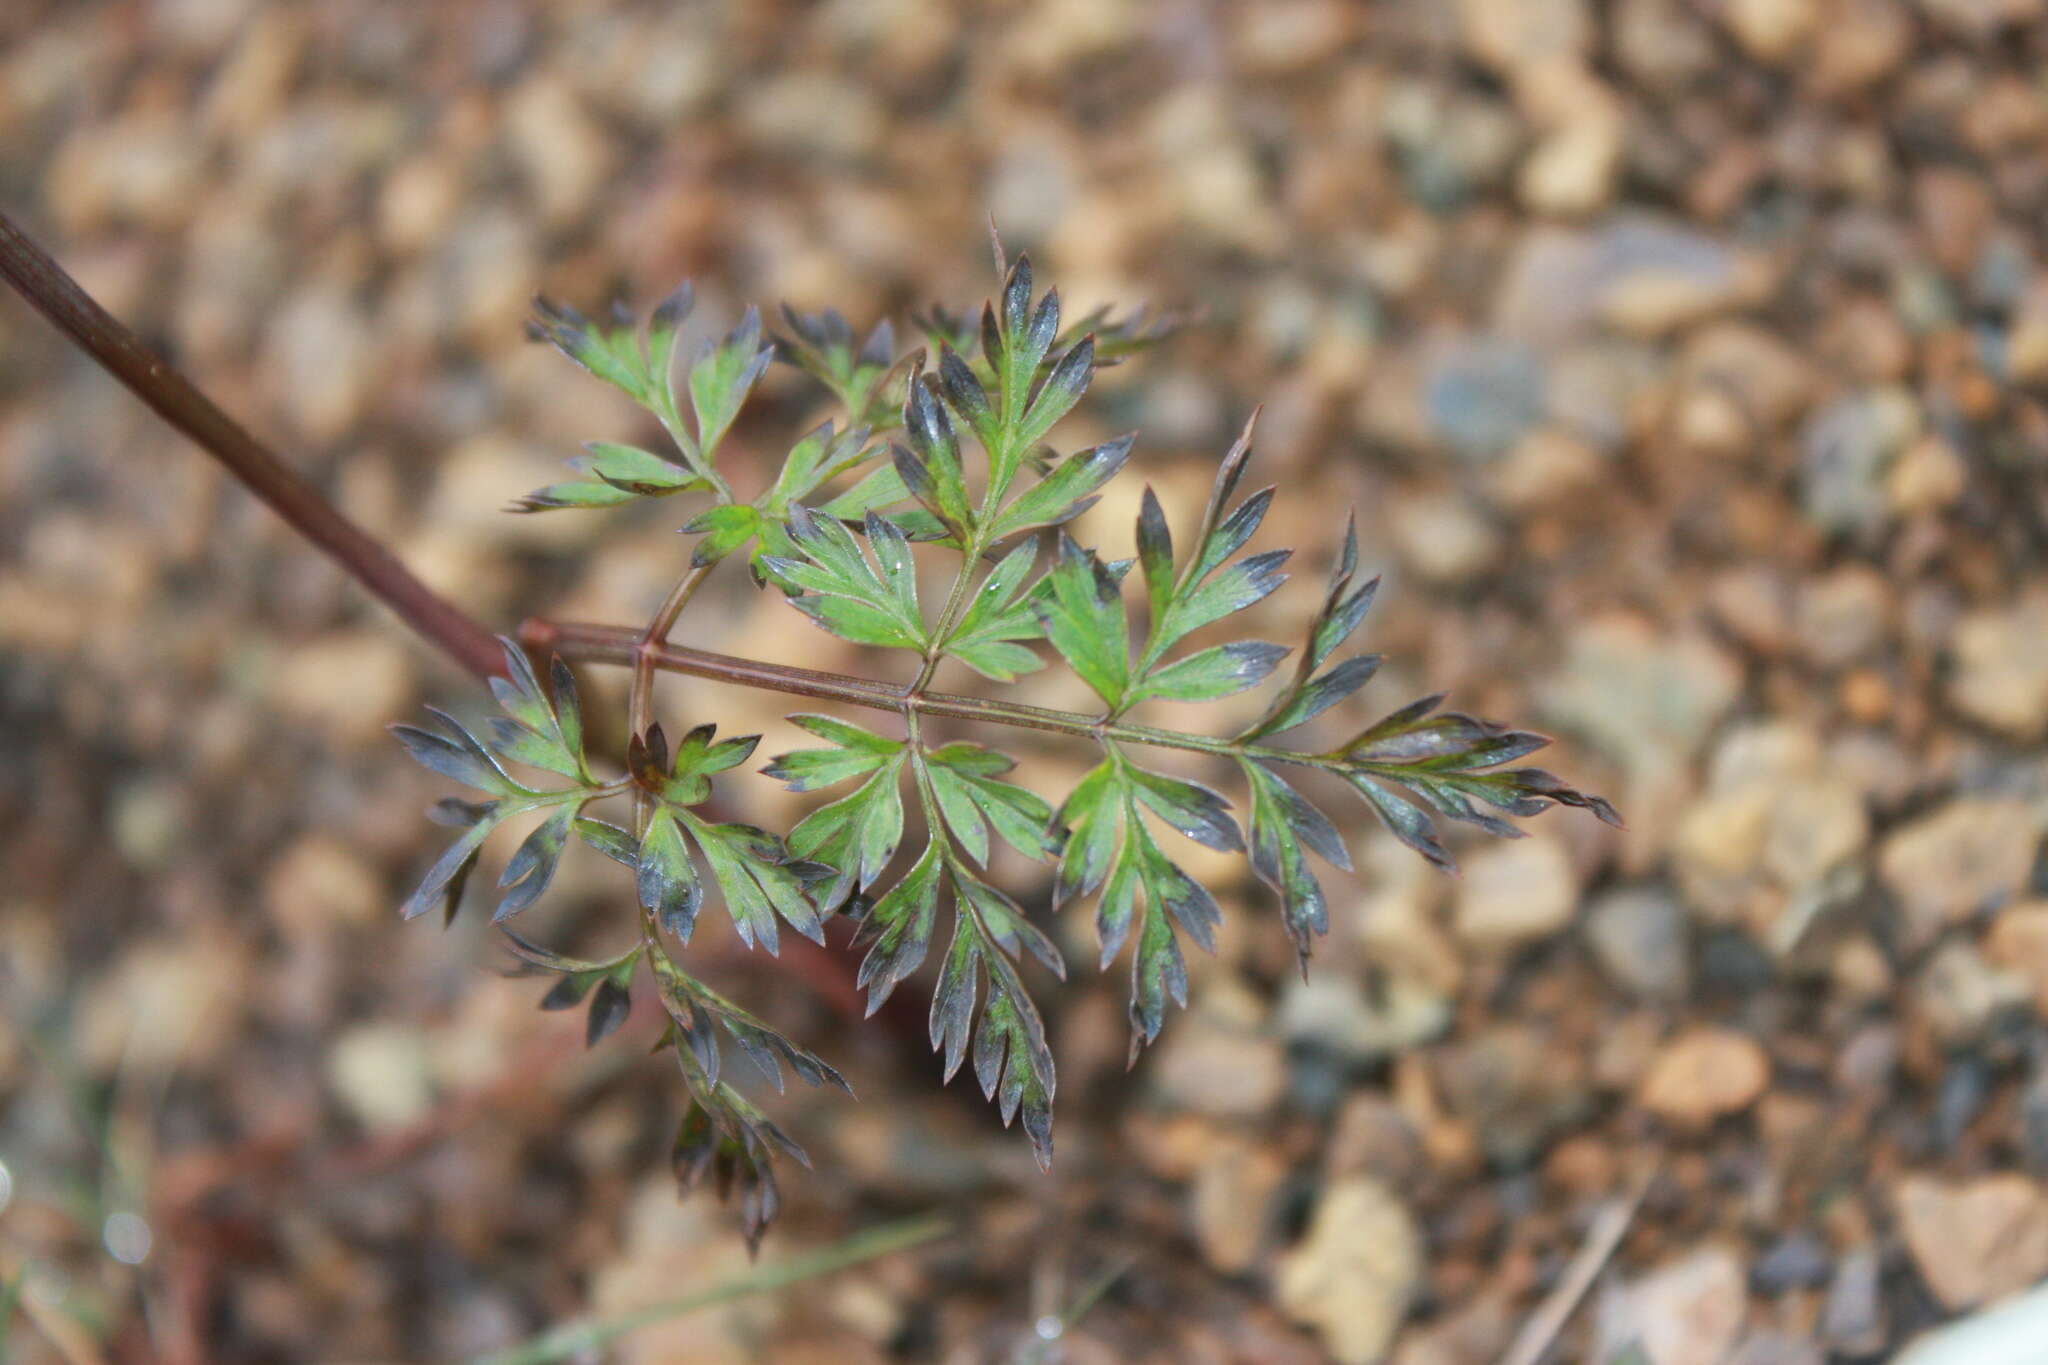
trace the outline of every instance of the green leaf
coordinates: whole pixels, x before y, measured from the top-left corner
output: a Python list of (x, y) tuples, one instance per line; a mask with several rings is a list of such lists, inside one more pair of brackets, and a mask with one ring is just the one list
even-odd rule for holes
[(407, 724), (395, 724), (389, 729), (416, 761), (433, 771), (475, 788), (506, 796), (524, 792), (471, 734), (446, 714), (428, 708), (453, 734), (455, 738)]
[(1059, 809), (1054, 822), (1068, 832), (1056, 872), (1053, 903), (1056, 910), (1077, 895), (1091, 894), (1102, 884), (1111, 867), (1120, 837), (1123, 808), (1124, 781), (1117, 759), (1106, 758), (1079, 782)]
[(943, 1081), (950, 1082), (966, 1056), (979, 994), (980, 964), (982, 959), (981, 936), (973, 922), (965, 916), (956, 916), (953, 936), (934, 991), (928, 1018), (928, 1033), (933, 1050), (943, 1053)]
[(582, 805), (578, 798), (561, 805), (520, 844), (503, 870), (497, 886), (506, 892), (492, 916), (494, 922), (499, 922), (530, 907), (546, 889), (553, 877)]
[(1034, 793), (999, 778), (1015, 766), (1007, 755), (962, 741), (925, 753), (922, 757), (932, 777), (950, 828), (961, 835), (963, 825), (974, 828), (973, 839), (962, 836), (980, 864), (986, 861), (987, 840), (983, 820), (1020, 854), (1040, 861), (1059, 850), (1059, 840), (1051, 828), (1052, 808)]
[(638, 843), (629, 831), (608, 822), (582, 816), (575, 823), (574, 832), (593, 848), (625, 866), (637, 869), (639, 861)]
[(506, 666), (504, 675), (491, 677), (489, 687), (510, 720), (493, 722), (495, 748), (504, 757), (590, 784), (583, 751), (580, 712), (572, 673), (556, 659), (550, 662), (550, 677), (557, 694), (553, 698), (543, 689), (524, 650), (509, 639), (500, 639)]
[(879, 322), (856, 351), (852, 330), (836, 309), (817, 314), (801, 314), (784, 304), (783, 316), (794, 336), (781, 339), (782, 355), (820, 380), (844, 407), (855, 425), (878, 425), (891, 407), (886, 392), (896, 348), (893, 326), (887, 319)]
[(1155, 656), (1191, 632), (1262, 600), (1287, 580), (1279, 570), (1293, 552), (1285, 549), (1256, 554), (1226, 567), (1204, 580), (1198, 579), (1173, 601), (1148, 640), (1148, 653)]
[(604, 441), (594, 441), (585, 444), (587, 472), (602, 482), (638, 496), (661, 496), (676, 492), (707, 487), (706, 482), (681, 465), (642, 448)]
[(789, 834), (788, 846), (793, 856), (827, 865), (835, 871), (832, 880), (813, 890), (813, 899), (821, 911), (830, 912), (844, 904), (855, 890), (865, 891), (881, 877), (903, 836), (904, 810), (900, 789), (903, 754), (890, 758), (853, 792), (808, 814)]
[(628, 765), (638, 786), (656, 799), (674, 807), (696, 806), (710, 797), (712, 775), (733, 768), (751, 756), (761, 736), (746, 735), (715, 742), (716, 725), (702, 724), (684, 733), (671, 760), (664, 729), (657, 723), (643, 736), (628, 742)]
[(622, 1026), (630, 1014), (631, 998), (629, 987), (607, 976), (597, 983), (597, 990), (591, 1000), (586, 1026), (586, 1048), (594, 1047), (607, 1036)]
[(1247, 733), (1247, 738), (1262, 737), (1286, 732), (1306, 723), (1362, 688), (1376, 673), (1384, 657), (1379, 655), (1360, 655), (1346, 659), (1322, 674), (1291, 689), (1278, 698), (1268, 717)]
[(844, 492), (825, 503), (817, 510), (824, 515), (841, 520), (863, 521), (869, 513), (907, 501), (911, 495), (894, 463), (885, 463), (872, 470)]
[[(599, 509), (619, 506), (634, 501), (638, 495), (631, 491), (598, 481), (578, 480), (545, 486), (521, 497), (511, 504), (507, 510), (519, 513), (566, 509)], [(571, 468), (587, 468), (578, 460), (570, 460)]]
[(530, 337), (550, 342), (586, 370), (644, 404), (654, 398), (654, 380), (633, 328), (594, 325), (573, 307), (542, 298), (536, 299), (528, 329)]
[(1096, 501), (1095, 493), (1126, 464), (1135, 437), (1134, 433), (1072, 455), (1051, 474), (1018, 497), (999, 514), (991, 530), (991, 539), (1000, 540), (1025, 530), (1064, 523), (1079, 515)]
[[(839, 432), (829, 420), (803, 437), (790, 451), (772, 488), (755, 502), (765, 516), (780, 519), (786, 516), (788, 507), (807, 498), (819, 488), (885, 452), (882, 446), (868, 444), (869, 428), (858, 426)], [(856, 519), (868, 509), (862, 508)]]
[(1033, 602), (1047, 638), (1083, 681), (1112, 709), (1121, 706), (1129, 684), (1130, 662), (1127, 624), (1117, 580), (1093, 554), (1083, 550), (1062, 532), (1058, 560), (1047, 575), (1048, 595)]
[(829, 1085), (851, 1096), (853, 1092), (841, 1074), (819, 1057), (795, 1044), (758, 1018), (685, 971), (665, 953), (656, 953), (651, 961), (663, 1006), (686, 1039), (708, 1078), (716, 1081), (722, 1069), (712, 1024), (725, 1033), (780, 1093), (783, 1089), (782, 1065), (786, 1065), (811, 1086)]
[(1055, 1078), (1054, 1064), (1040, 1015), (1024, 989), (1014, 964), (1001, 954), (983, 952), (982, 959), (988, 970), (988, 996), (973, 1045), (974, 1068), (985, 1097), (997, 1102), (1005, 1127), (1021, 1113), (1025, 1130), (1041, 1169), (1049, 1169), (1052, 1151), (1051, 1125)]
[(1038, 555), (1035, 541), (1025, 541), (1007, 552), (981, 582), (947, 645), (946, 652), (993, 680), (1005, 682), (1044, 666), (1037, 654), (1018, 642), (1043, 638), (1045, 632), (1034, 606), (1034, 590), (1025, 585)]
[(791, 509), (790, 531), (806, 558), (801, 561), (769, 556), (766, 562), (779, 580), (807, 594), (790, 601), (821, 626), (856, 643), (923, 649), (924, 632), (906, 545), (897, 529), (871, 512), (866, 527), (882, 569), (872, 566), (849, 531), (831, 517), (815, 514), (800, 506)]
[(755, 383), (773, 357), (773, 348), (761, 346), (761, 326), (758, 310), (749, 306), (739, 324), (724, 339), (709, 348), (690, 368), (687, 384), (696, 424), (697, 450), (702, 459), (709, 462)]
[(743, 504), (722, 504), (707, 509), (686, 522), (681, 531), (702, 537), (694, 549), (691, 564), (698, 567), (717, 563), (754, 538), (761, 526), (761, 516), (754, 506)]
[(1148, 484), (1142, 496), (1136, 536), (1139, 563), (1146, 583), (1150, 618), (1154, 629), (1163, 620), (1176, 592), (1172, 536), (1169, 525), (1154, 490)]
[(831, 748), (797, 751), (779, 756), (763, 771), (795, 791), (811, 791), (856, 777), (868, 778), (854, 792), (809, 814), (792, 831), (787, 842), (792, 855), (833, 868), (834, 879), (812, 893), (815, 904), (827, 913), (841, 906), (855, 889), (865, 890), (880, 878), (900, 841), (905, 821), (899, 782), (906, 754), (905, 745), (830, 716), (799, 714), (788, 719), (831, 744)]
[(967, 494), (957, 438), (943, 405), (934, 396), (930, 382), (921, 377), (913, 380), (905, 410), (905, 427), (910, 447), (897, 446), (892, 452), (893, 463), (907, 491), (962, 544), (967, 542), (975, 518)]
[(1251, 791), (1249, 824), (1251, 861), (1254, 872), (1280, 899), (1284, 924), (1304, 965), (1314, 938), (1328, 931), (1327, 900), (1304, 855), (1305, 845), (1342, 869), (1351, 867), (1348, 855), (1329, 820), (1265, 765), (1248, 760), (1239, 761)]
[(670, 373), (676, 344), (681, 326), (694, 308), (694, 290), (690, 281), (684, 280), (656, 306), (649, 320), (646, 343), (647, 371), (650, 376), (663, 380)]
[(590, 508), (615, 506), (644, 497), (662, 497), (709, 488), (708, 482), (688, 469), (645, 449), (608, 442), (590, 442), (585, 445), (586, 454), (569, 460), (569, 467), (583, 477), (578, 481), (551, 485), (529, 494), (511, 504), (514, 512), (530, 512), (563, 508)]
[(765, 774), (784, 782), (789, 790), (799, 792), (817, 790), (875, 770), (893, 760), (894, 754), (842, 749), (801, 750), (778, 756), (763, 770)]
[(940, 347), (939, 383), (949, 406), (967, 425), (986, 450), (995, 450), (1002, 441), (1000, 415), (992, 405), (979, 379), (953, 347), (942, 343)]
[(1409, 797), (1362, 772), (1344, 774), (1346, 779), (1362, 796), (1396, 838), (1439, 868), (1446, 871), (1454, 870), (1454, 860), (1437, 838), (1431, 818)]
[(944, 866), (939, 843), (933, 840), (907, 874), (869, 909), (854, 943), (867, 949), (856, 975), (856, 985), (868, 992), (866, 1014), (873, 1015), (901, 981), (914, 972), (927, 953), (935, 919)]
[(798, 932), (818, 943), (823, 943), (823, 927), (817, 910), (808, 897), (802, 880), (787, 864), (791, 861), (779, 841), (761, 829), (743, 824), (708, 824), (685, 812), (683, 817), (721, 891), (728, 912), (743, 943), (750, 947), (758, 945), (774, 956), (779, 952), (778, 916)]
[(451, 919), (460, 901), (462, 891), (482, 843), (499, 821), (495, 815), (486, 815), (466, 830), (433, 864), (401, 908), (401, 918), (412, 919), (438, 906), (443, 907)]
[(1266, 680), (1290, 651), (1286, 646), (1247, 640), (1212, 647), (1151, 671), (1133, 692), (1132, 699), (1157, 698), (1196, 702), (1211, 701), (1239, 693)]
[(636, 867), (636, 886), (640, 904), (654, 915), (662, 928), (686, 945), (690, 941), (704, 893), (675, 813), (667, 806), (658, 806), (652, 814), (640, 842)]
[(1155, 1039), (1163, 1023), (1166, 999), (1185, 1004), (1186, 972), (1176, 934), (1185, 932), (1206, 950), (1213, 951), (1220, 912), (1212, 895), (1162, 851), (1138, 812), (1142, 805), (1206, 844), (1225, 849), (1243, 847), (1221, 797), (1203, 787), (1139, 768), (1115, 750), (1077, 786), (1057, 818), (1069, 830), (1055, 885), (1055, 905), (1099, 889), (1096, 920), (1104, 970), (1137, 929), (1130, 1009), (1134, 1049)]
[(1133, 794), (1148, 808), (1184, 836), (1216, 851), (1235, 852), (1245, 848), (1237, 827), (1228, 813), (1231, 805), (1220, 794), (1202, 784), (1141, 767), (1125, 759), (1120, 766), (1120, 775)]
[(1024, 449), (1034, 446), (1072, 409), (1087, 388), (1094, 368), (1094, 339), (1084, 336), (1057, 361), (1031, 401), (1019, 424), (1013, 440)]

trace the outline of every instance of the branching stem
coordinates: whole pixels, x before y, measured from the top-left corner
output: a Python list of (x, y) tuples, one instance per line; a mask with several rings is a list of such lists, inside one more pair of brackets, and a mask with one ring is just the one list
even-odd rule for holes
[[(706, 564), (693, 566), (674, 586), (642, 633), (633, 663), (634, 671), (629, 698), (628, 724), (630, 736), (645, 736), (651, 725), (654, 676), (656, 671), (654, 649), (665, 644), (677, 620), (713, 567)], [(642, 835), (651, 812), (651, 804), (646, 792), (639, 792), (635, 801), (635, 835)]]
[(896, 713), (905, 717), (934, 716), (1038, 730), (1086, 738), (1205, 753), (1226, 758), (1251, 758), (1327, 770), (1354, 769), (1365, 765), (1335, 756), (1240, 742), (1014, 702), (929, 691), (850, 675), (775, 664), (671, 644), (644, 646), (639, 632), (627, 627), (530, 619), (521, 625), (518, 638), (530, 648), (555, 651), (571, 661), (637, 666), (641, 659), (651, 659), (653, 668), (720, 682)]

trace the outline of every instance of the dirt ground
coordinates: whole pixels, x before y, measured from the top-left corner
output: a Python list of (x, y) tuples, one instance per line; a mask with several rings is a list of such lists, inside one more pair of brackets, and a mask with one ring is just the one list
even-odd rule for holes
[[(1142, 430), (1129, 487), (1090, 514), (1084, 537), (1122, 554), (1145, 480), (1185, 519), (1244, 414), (1265, 403), (1258, 469), (1281, 490), (1263, 544), (1300, 546), (1303, 573), (1264, 609), (1277, 639), (1312, 604), (1350, 502), (1385, 589), (1363, 636), (1390, 660), (1356, 718), (1444, 687), (1459, 707), (1555, 733), (1547, 766), (1617, 801), (1629, 829), (1551, 811), (1518, 843), (1459, 842), (1461, 877), (1436, 875), (1349, 809), (1358, 876), (1327, 873), (1334, 924), (1303, 983), (1278, 916), (1239, 860), (1202, 861), (1228, 924), (1159, 1046), (1125, 1072), (1124, 973), (1038, 982), (1062, 1075), (1053, 1173), (926, 1049), (921, 1005), (860, 1025), (845, 953), (778, 965), (707, 929), (692, 956), (721, 987), (826, 1054), (861, 1094), (765, 1096), (818, 1169), (789, 1171), (764, 1267), (933, 1210), (952, 1233), (855, 1268), (664, 1321), (575, 1358), (646, 1362), (1316, 1362), (1493, 1365), (1584, 1267), (1594, 1278), (1543, 1359), (1613, 1365), (1804, 1365), (1872, 1359), (2048, 1276), (2048, 7), (2039, 0), (1562, 0), (729, 4), (163, 0), (12, 0), (0, 10), (0, 202), (138, 330), (449, 594), (496, 626), (533, 614), (641, 622), (683, 563), (669, 503), (609, 514), (503, 515), (588, 438), (650, 439), (648, 419), (521, 333), (531, 296), (649, 305), (687, 274), (708, 329), (757, 300), (875, 317), (988, 294), (987, 217), (1078, 307), (1109, 300), (1201, 309), (1198, 327), (1099, 382), (1070, 440)], [(8, 1361), (453, 1361), (727, 1281), (749, 1265), (730, 1211), (675, 1192), (666, 1147), (682, 1101), (649, 1002), (593, 1053), (471, 913), (448, 932), (394, 913), (437, 845), (421, 811), (449, 789), (405, 760), (383, 727), (480, 694), (11, 299), (0, 316), (0, 1274)], [(691, 612), (688, 643), (817, 667), (871, 665), (737, 580)], [(598, 858), (572, 856), (530, 935), (591, 951), (629, 931), (629, 886)], [(666, 683), (661, 714), (793, 743), (778, 697)], [(816, 391), (778, 367), (739, 431), (746, 452), (791, 439), (822, 411)], [(726, 784), (735, 813), (781, 824), (799, 805), (764, 777)], [(1054, 793), (1086, 757), (1028, 746), (1025, 778)], [(1057, 925), (1071, 963), (1095, 958), (1085, 910)], [(623, 678), (590, 669), (592, 712), (622, 710)], [(1014, 889), (1042, 909), (1047, 873), (1018, 865)], [(1058, 680), (1024, 698), (1080, 704)]]

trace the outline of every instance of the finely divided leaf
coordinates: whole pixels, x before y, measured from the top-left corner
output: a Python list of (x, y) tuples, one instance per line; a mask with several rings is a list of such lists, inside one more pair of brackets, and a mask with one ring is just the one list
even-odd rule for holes
[(1047, 638), (1083, 681), (1112, 709), (1121, 706), (1129, 685), (1130, 663), (1126, 617), (1116, 577), (1090, 552), (1084, 551), (1062, 532), (1057, 563), (1046, 575), (1047, 594), (1033, 603)]
[(1025, 530), (1062, 524), (1076, 517), (1096, 501), (1095, 493), (1125, 465), (1135, 438), (1134, 433), (1072, 455), (1045, 478), (1020, 495), (998, 514), (990, 533), (992, 539), (1000, 541)]

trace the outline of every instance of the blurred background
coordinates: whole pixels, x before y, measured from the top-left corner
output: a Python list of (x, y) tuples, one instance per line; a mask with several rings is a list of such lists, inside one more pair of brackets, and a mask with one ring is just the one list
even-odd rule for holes
[[(765, 1097), (819, 1169), (790, 1170), (764, 1260), (824, 1247), (885, 1218), (948, 1209), (962, 1235), (794, 1289), (663, 1322), (612, 1347), (617, 1361), (1495, 1362), (1589, 1242), (1612, 1255), (1548, 1359), (1622, 1365), (1807, 1365), (1872, 1358), (2048, 1275), (2048, 257), (2048, 7), (2036, 0), (1565, 0), (720, 4), (176, 0), (12, 0), (0, 14), (0, 200), (106, 303), (447, 593), (499, 627), (533, 613), (639, 622), (682, 564), (673, 508), (503, 516), (586, 438), (649, 439), (647, 417), (520, 333), (531, 296), (648, 305), (688, 274), (707, 336), (753, 300), (877, 317), (988, 293), (988, 216), (1070, 300), (1200, 309), (1199, 326), (1097, 382), (1066, 442), (1143, 429), (1130, 483), (1090, 517), (1085, 538), (1121, 554), (1145, 479), (1184, 525), (1237, 424), (1263, 401), (1259, 466), (1281, 489), (1263, 544), (1302, 547), (1261, 633), (1286, 633), (1316, 598), (1349, 501), (1386, 588), (1362, 638), (1392, 661), (1354, 716), (1448, 687), (1457, 706), (1558, 734), (1546, 764), (1622, 806), (1627, 833), (1553, 811), (1521, 843), (1462, 845), (1463, 876), (1438, 877), (1346, 808), (1360, 875), (1326, 874), (1335, 923), (1304, 984), (1274, 910), (1236, 861), (1202, 859), (1229, 923), (1159, 1047), (1124, 1072), (1123, 971), (1037, 984), (1060, 1059), (1059, 1160), (1046, 1177), (964, 1081), (942, 1090), (918, 1014), (855, 1028), (844, 955), (783, 971), (708, 931), (694, 954), (717, 985), (825, 1052), (862, 1095)], [(447, 933), (393, 912), (437, 845), (420, 812), (447, 788), (403, 759), (383, 726), (479, 693), (11, 298), (0, 307), (0, 1275), (20, 1295), (7, 1348), (19, 1360), (455, 1360), (722, 1281), (747, 1265), (730, 1213), (674, 1191), (665, 1148), (682, 1101), (645, 1000), (621, 1036), (590, 1054), (472, 914)], [(685, 618), (687, 643), (815, 666), (864, 663), (736, 579)], [(599, 858), (574, 855), (529, 933), (574, 951), (615, 940), (628, 889)], [(823, 412), (817, 390), (778, 366), (740, 429), (735, 483)], [(776, 697), (684, 684), (662, 693), (662, 714), (795, 741)], [(763, 778), (723, 785), (734, 812), (775, 823), (798, 807)], [(1087, 756), (1025, 745), (1027, 781), (1056, 794)], [(1060, 926), (1071, 962), (1094, 960), (1086, 912)], [(588, 671), (594, 711), (623, 698), (617, 671)], [(1013, 866), (1010, 884), (1042, 907), (1044, 871)]]

